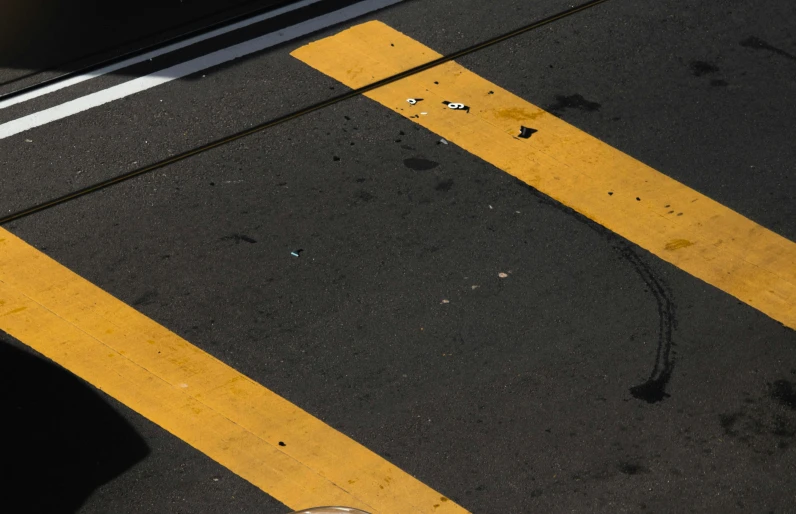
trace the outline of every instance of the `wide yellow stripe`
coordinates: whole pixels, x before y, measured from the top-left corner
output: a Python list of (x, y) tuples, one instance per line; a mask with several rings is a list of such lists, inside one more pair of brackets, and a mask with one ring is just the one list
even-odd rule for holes
[(0, 228), (0, 329), (41, 353), (180, 438), (295, 510), (322, 505), (343, 505), (381, 513), (462, 513), (462, 508), (372, 452), (266, 388), (249, 379), (44, 255), (7, 231)]
[[(670, 178), (456, 64), (451, 62), (366, 93), (370, 98), (434, 132), (689, 273), (751, 305), (791, 328), (796, 328), (796, 245), (724, 206)], [(436, 59), (441, 55), (380, 22), (372, 21), (295, 50), (291, 55), (354, 89)], [(529, 140), (516, 137), (522, 125), (538, 130)], [(470, 107), (469, 113), (447, 108), (442, 101), (461, 103)], [(412, 107), (406, 98), (424, 98)]]

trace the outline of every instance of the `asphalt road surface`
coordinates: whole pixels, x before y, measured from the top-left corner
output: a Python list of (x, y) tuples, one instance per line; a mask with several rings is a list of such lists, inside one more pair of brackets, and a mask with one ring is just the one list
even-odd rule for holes
[[(559, 202), (471, 150), (368, 97), (357, 95), (123, 182), (3, 224), (2, 228), (168, 330), (375, 453), (360, 465), (387, 460), (449, 503), (477, 513), (592, 512), (796, 512), (796, 333), (791, 322), (659, 253), (575, 205)], [(795, 292), (796, 184), (796, 4), (782, 0), (706, 2), (611, 0), (455, 60), (469, 71), (782, 237), (778, 280)], [(351, 91), (295, 50), (375, 19), (445, 56), (572, 7), (561, 0), (409, 0), (393, 3), (321, 0), (282, 14), (0, 109), (0, 215), (4, 217)], [(168, 411), (155, 419), (143, 406), (148, 390), (90, 378), (112, 376), (99, 361), (75, 360), (70, 338), (31, 315), (22, 321), (45, 329), (35, 337), (11, 324), (10, 296), (0, 287), (0, 392), (5, 406), (0, 497), (3, 512), (152, 513), (290, 513), (284, 490), (302, 487), (302, 477), (287, 475), (292, 486), (253, 479), (219, 456), (237, 443), (217, 431), (197, 442), (171, 426)], [(273, 2), (187, 2), (183, 5), (144, 5), (134, 11), (66, 16), (50, 36), (29, 37), (25, 53), (6, 46), (0, 56), (1, 95), (69, 73), (85, 73), (85, 66), (225, 20), (262, 15)], [(248, 49), (234, 59), (213, 62), (206, 57), (233, 44)], [(56, 299), (81, 331), (78, 297)], [(400, 492), (380, 512), (433, 512), (435, 508), (402, 508)], [(576, 144), (555, 146), (550, 162), (585, 150)], [(0, 255), (0, 272), (11, 278), (23, 264)], [(779, 313), (796, 313), (796, 296), (780, 296)], [(65, 349), (49, 355), (39, 346), (47, 337)], [(763, 244), (743, 248), (768, 266)], [(169, 79), (124, 89), (151, 74)], [(205, 449), (206, 438), (223, 440), (218, 454)], [(125, 30), (108, 30), (108, 19), (124, 20)], [(184, 76), (171, 69), (187, 62), (197, 63)], [(118, 91), (118, 98), (91, 104), (107, 91)]]

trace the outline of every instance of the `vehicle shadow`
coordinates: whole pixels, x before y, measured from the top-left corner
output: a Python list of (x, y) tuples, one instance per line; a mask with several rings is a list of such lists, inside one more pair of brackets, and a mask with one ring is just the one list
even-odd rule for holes
[(0, 419), (0, 439), (2, 446), (0, 461), (0, 494), (3, 512), (67, 513), (76, 511), (97, 488), (123, 473), (148, 455), (150, 449), (128, 422), (92, 387), (71, 373), (26, 349), (0, 331), (0, 404), (2, 408)]

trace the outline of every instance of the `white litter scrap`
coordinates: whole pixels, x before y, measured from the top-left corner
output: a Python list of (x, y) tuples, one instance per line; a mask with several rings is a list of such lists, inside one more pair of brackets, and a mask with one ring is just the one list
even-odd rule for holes
[(447, 145), (450, 143), (445, 139), (443, 137), (441, 140), (440, 138), (440, 143)]
[(417, 104), (417, 100), (413, 98), (408, 98), (406, 101), (411, 105), (415, 105)]
[(462, 103), (444, 101), (443, 104), (448, 105), (446, 106), (450, 109), (457, 110), (463, 110), (468, 113), (469, 113), (470, 109), (471, 108)]
[(499, 278), (507, 278), (508, 276), (509, 275), (503, 272), (501, 272), (498, 274)]

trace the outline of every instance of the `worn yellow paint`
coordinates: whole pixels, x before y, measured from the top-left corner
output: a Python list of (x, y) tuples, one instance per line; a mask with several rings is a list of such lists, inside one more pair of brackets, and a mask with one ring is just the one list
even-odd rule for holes
[[(366, 93), (370, 98), (434, 132), (702, 280), (734, 296), (792, 328), (796, 328), (796, 244), (657, 171), (473, 73), (452, 61)], [(437, 52), (377, 21), (362, 24), (295, 50), (291, 55), (354, 89), (441, 57)], [(530, 139), (518, 139), (521, 124), (538, 130)], [(447, 108), (442, 101), (462, 103), (470, 107), (469, 113)], [(408, 105), (406, 98), (424, 98), (415, 106)], [(348, 70), (368, 70), (354, 74)]]
[(257, 383), (249, 379), (41, 253), (7, 231), (0, 228), (0, 329), (46, 356), (201, 451), (295, 510), (321, 505), (344, 505), (380, 513), (461, 513), (466, 511), (451, 501), (440, 504), (441, 495), (346, 436)]
[(675, 239), (666, 244), (665, 249), (672, 251), (688, 247), (693, 245), (694, 243), (685, 239)]

